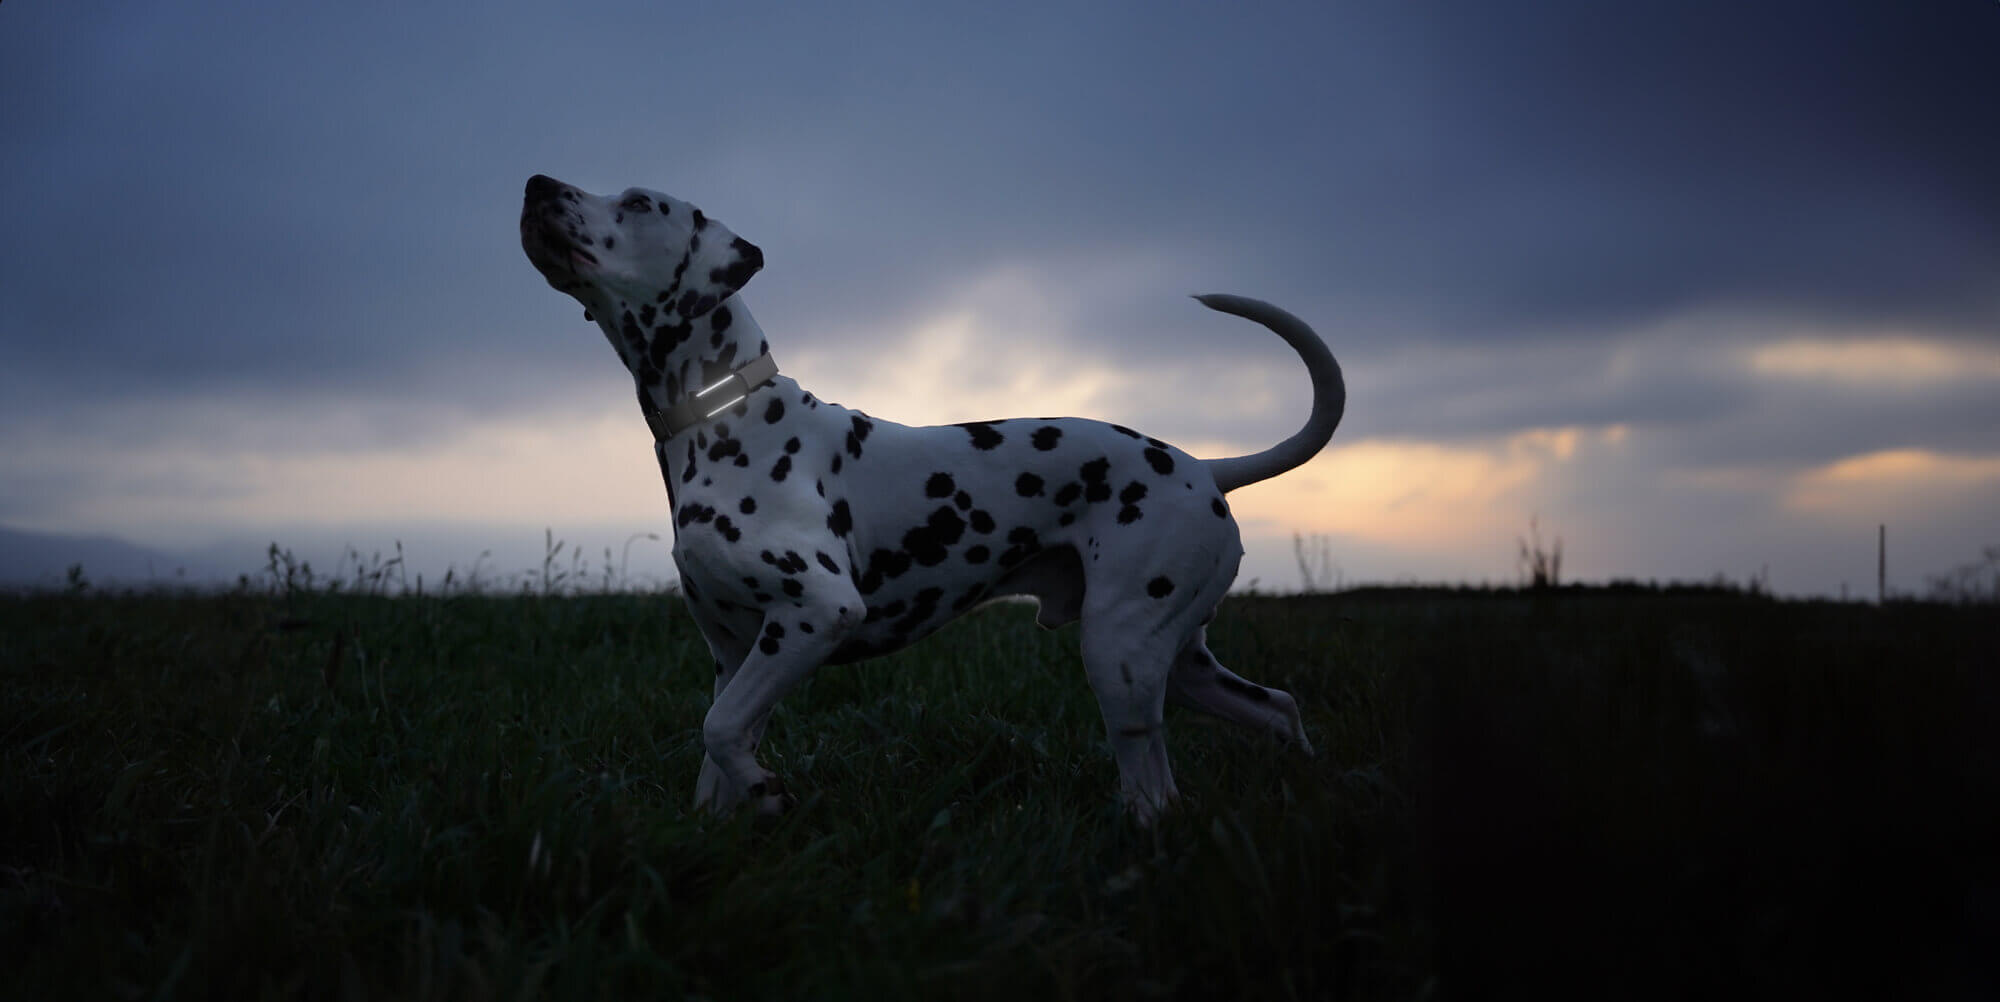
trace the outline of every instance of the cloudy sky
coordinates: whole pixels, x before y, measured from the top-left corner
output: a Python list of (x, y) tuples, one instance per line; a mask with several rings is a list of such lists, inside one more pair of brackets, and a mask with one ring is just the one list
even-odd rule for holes
[[(768, 266), (744, 292), (784, 369), (820, 396), (910, 424), (1062, 412), (1119, 421), (1208, 456), (1262, 449), (1302, 423), (1310, 394), (1298, 360), (1268, 332), (1198, 308), (1186, 294), (1221, 290), (1271, 299), (1314, 323), (1346, 367), (1351, 400), (1331, 449), (1299, 471), (1234, 495), (1250, 551), (1240, 582), (1296, 588), (1295, 532), (1349, 581), (1511, 581), (1530, 518), (1562, 541), (1568, 578), (1762, 578), (1783, 594), (1873, 593), (1876, 525), (1888, 523), (1891, 586), (1912, 589), (2000, 540), (2000, 10), (1991, 0), (1894, 3), (728, 4), (308, 4), (12, 0), (0, 21), (0, 525), (15, 544), (7, 574), (49, 572), (50, 536), (123, 538), (210, 574), (253, 570), (271, 540), (317, 558), (403, 546), (413, 571), (508, 574), (540, 563), (546, 529), (592, 561), (670, 522), (627, 375), (576, 305), (543, 285), (518, 249), (516, 222), (523, 181), (541, 171), (595, 191), (650, 186), (693, 201), (765, 250)], [(666, 573), (666, 543), (637, 539), (631, 575)]]

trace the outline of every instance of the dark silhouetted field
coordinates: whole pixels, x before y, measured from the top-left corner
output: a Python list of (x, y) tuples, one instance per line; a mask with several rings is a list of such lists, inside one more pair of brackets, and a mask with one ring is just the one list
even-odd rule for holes
[(1786, 604), (1718, 591), (1497, 593), (1420, 590), (1230, 599), (1210, 635), (1225, 664), (1299, 696), (1318, 758), (1173, 710), (1168, 728), (1184, 804), (1156, 833), (1132, 829), (1112, 806), (1116, 779), (1070, 632), (1040, 632), (1023, 606), (989, 608), (900, 656), (817, 674), (779, 708), (763, 753), (803, 803), (774, 824), (689, 814), (710, 663), (677, 601), (639, 595), (378, 597), (276, 586), (217, 596), (29, 596), (0, 601), (0, 934), (11, 998), (1023, 998), (1810, 997), (1816, 990), (1902, 998), (1990, 998), (1997, 925), (1995, 679), (2000, 623), (1991, 606)]

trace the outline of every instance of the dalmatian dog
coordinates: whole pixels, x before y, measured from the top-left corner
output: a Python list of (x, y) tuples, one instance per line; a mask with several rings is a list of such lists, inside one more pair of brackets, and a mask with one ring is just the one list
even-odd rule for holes
[(525, 254), (550, 285), (580, 301), (632, 374), (674, 515), (673, 554), (688, 607), (714, 659), (713, 702), (702, 725), (706, 753), (697, 781), (696, 806), (721, 812), (749, 801), (760, 813), (780, 812), (790, 798), (754, 754), (773, 706), (810, 671), (902, 649), (980, 603), (1006, 596), (1033, 596), (1044, 628), (1080, 620), (1081, 654), (1119, 770), (1123, 803), (1145, 825), (1178, 797), (1164, 742), (1163, 704), (1169, 700), (1310, 748), (1293, 696), (1246, 681), (1220, 665), (1205, 643), (1205, 627), (1235, 576), (1243, 552), (1225, 493), (1301, 465), (1325, 446), (1344, 412), (1342, 371), (1320, 338), (1298, 318), (1258, 300), (1220, 295), (1197, 297), (1207, 307), (1262, 323), (1301, 355), (1315, 394), (1307, 425), (1279, 445), (1252, 455), (1206, 461), (1120, 425), (1075, 418), (1014, 418), (935, 427), (906, 427), (818, 399), (776, 368), (768, 342), (738, 293), (763, 264), (762, 251), (686, 202), (643, 188), (597, 196), (539, 174), (527, 181), (520, 227)]

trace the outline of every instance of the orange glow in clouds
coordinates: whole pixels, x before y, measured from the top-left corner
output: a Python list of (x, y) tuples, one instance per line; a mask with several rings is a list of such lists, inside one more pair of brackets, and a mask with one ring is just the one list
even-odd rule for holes
[[(1335, 446), (1296, 471), (1237, 492), (1230, 501), (1249, 536), (1296, 532), (1336, 534), (1430, 552), (1457, 550), (1511, 537), (1538, 507), (1538, 489), (1555, 469), (1575, 459), (1585, 448), (1615, 448), (1625, 441), (1627, 429), (1616, 426), (1602, 429), (1563, 428), (1530, 430), (1484, 443), (1446, 443), (1411, 440), (1373, 439)], [(1219, 455), (1242, 450), (1208, 446), (1196, 454)]]

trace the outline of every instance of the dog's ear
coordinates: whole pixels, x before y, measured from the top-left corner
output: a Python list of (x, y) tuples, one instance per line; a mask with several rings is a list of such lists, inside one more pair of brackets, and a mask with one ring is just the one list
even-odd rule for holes
[(691, 256), (683, 283), (686, 290), (674, 306), (683, 317), (692, 319), (706, 314), (739, 290), (763, 267), (764, 259), (761, 249), (696, 211), (698, 250)]
[(730, 235), (726, 263), (712, 267), (708, 275), (709, 281), (721, 290), (718, 295), (724, 298), (737, 292), (763, 267), (764, 261), (762, 250), (743, 238)]

